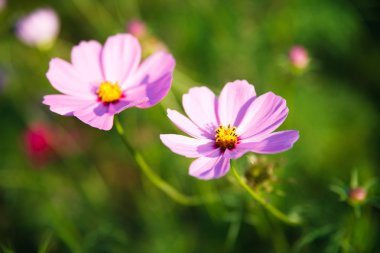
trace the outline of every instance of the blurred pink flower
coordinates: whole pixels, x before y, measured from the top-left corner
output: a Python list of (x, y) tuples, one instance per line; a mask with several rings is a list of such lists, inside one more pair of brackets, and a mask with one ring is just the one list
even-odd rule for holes
[(129, 107), (147, 108), (156, 104), (166, 96), (170, 88), (175, 61), (172, 55), (162, 52), (157, 52), (140, 64), (141, 56), (141, 48), (136, 38), (128, 34), (118, 34), (108, 38), (104, 46), (96, 41), (85, 41), (74, 47), (71, 53), (71, 64), (59, 58), (55, 58), (50, 61), (47, 77), (54, 88), (65, 94), (62, 95), (48, 95), (44, 97), (43, 103), (50, 106), (50, 110), (59, 114), (67, 116), (74, 116), (93, 127), (108, 131), (112, 128), (114, 115)]
[(133, 35), (138, 38), (140, 38), (147, 34), (147, 29), (145, 23), (137, 19), (136, 19), (129, 21), (127, 28), (127, 32)]
[(24, 143), (26, 151), (28, 155), (32, 162), (33, 162), (37, 165), (42, 165), (51, 159), (54, 154), (53, 143), (54, 137), (53, 133), (48, 125), (41, 122), (35, 122), (24, 132)]
[(6, 7), (7, 1), (5, 0), (0, 0), (0, 12)]
[(289, 53), (289, 58), (293, 66), (294, 66), (299, 69), (303, 69), (307, 67), (310, 61), (307, 50), (304, 47), (300, 46), (295, 46), (293, 47), (292, 47)]
[(206, 87), (198, 87), (190, 89), (189, 93), (183, 96), (183, 106), (188, 118), (176, 111), (168, 109), (168, 117), (177, 127), (192, 137), (172, 134), (164, 134), (160, 136), (163, 143), (175, 153), (192, 158), (198, 158), (190, 164), (189, 174), (200, 179), (214, 179), (224, 176), (230, 169), (230, 159), (236, 159), (248, 152), (267, 154), (277, 153), (290, 149), (299, 137), (299, 132), (294, 130), (281, 131), (273, 133), (283, 122), (287, 118), (288, 110), (284, 99), (270, 92), (257, 97), (253, 86), (246, 81), (237, 80), (226, 84), (218, 99), (211, 90)]
[(42, 49), (49, 48), (53, 43), (58, 35), (60, 25), (58, 16), (54, 10), (50, 8), (42, 8), (34, 11), (28, 15), (23, 17), (17, 22), (16, 27), (16, 35), (21, 41), (30, 46), (34, 46)]
[(23, 135), (23, 143), (27, 154), (34, 165), (40, 166), (54, 159), (60, 158), (64, 158), (68, 156), (75, 155), (82, 152), (84, 146), (87, 142), (85, 133), (80, 133), (75, 127), (71, 127), (69, 132), (58, 126), (45, 121), (35, 121), (30, 123), (29, 127), (25, 131)]

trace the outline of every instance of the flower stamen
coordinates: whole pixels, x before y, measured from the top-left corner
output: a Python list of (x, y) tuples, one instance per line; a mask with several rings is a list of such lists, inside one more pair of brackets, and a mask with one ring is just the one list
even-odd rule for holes
[(102, 82), (98, 89), (96, 93), (97, 93), (100, 100), (104, 103), (110, 103), (118, 101), (122, 95), (122, 91), (121, 91), (120, 87), (117, 82), (113, 84), (109, 82)]
[(238, 142), (238, 138), (236, 132), (236, 127), (231, 127), (229, 123), (227, 127), (220, 125), (215, 131), (216, 133), (215, 138), (215, 142), (216, 146), (220, 148), (223, 152), (227, 149), (232, 150)]

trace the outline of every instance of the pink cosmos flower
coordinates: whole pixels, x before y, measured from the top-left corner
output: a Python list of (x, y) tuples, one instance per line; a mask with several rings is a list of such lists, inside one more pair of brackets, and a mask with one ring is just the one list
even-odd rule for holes
[(164, 134), (160, 136), (163, 143), (175, 153), (191, 158), (198, 158), (191, 163), (189, 170), (190, 175), (204, 180), (222, 177), (230, 170), (230, 159), (236, 159), (248, 152), (271, 154), (289, 150), (299, 138), (299, 131), (291, 130), (274, 132), (283, 122), (287, 118), (288, 110), (284, 99), (270, 92), (257, 97), (253, 86), (246, 81), (237, 80), (226, 84), (218, 99), (211, 90), (206, 87), (199, 87), (193, 88), (183, 96), (183, 106), (188, 118), (176, 111), (168, 109), (168, 118), (180, 129), (192, 137), (173, 134)]
[(292, 47), (289, 53), (289, 58), (291, 62), (293, 65), (294, 66), (299, 69), (303, 69), (307, 67), (310, 61), (307, 50), (304, 47), (300, 46), (296, 46)]
[(48, 48), (52, 45), (58, 35), (60, 25), (58, 16), (54, 10), (50, 8), (41, 8), (34, 11), (28, 15), (23, 17), (17, 22), (16, 27), (16, 34), (19, 39), (26, 44), (30, 46), (35, 46), (43, 49)]
[(55, 89), (63, 93), (62, 95), (48, 95), (44, 97), (43, 103), (50, 106), (50, 110), (59, 114), (69, 116), (74, 116), (93, 127), (108, 131), (112, 128), (114, 115), (129, 107), (147, 108), (156, 104), (164, 98), (170, 89), (175, 61), (172, 55), (162, 52), (158, 52), (152, 55), (141, 64), (141, 48), (136, 38), (128, 34), (118, 34), (108, 38), (103, 47), (98, 41), (90, 41), (82, 42), (73, 48), (71, 54), (71, 64), (58, 58), (51, 59), (47, 77)]

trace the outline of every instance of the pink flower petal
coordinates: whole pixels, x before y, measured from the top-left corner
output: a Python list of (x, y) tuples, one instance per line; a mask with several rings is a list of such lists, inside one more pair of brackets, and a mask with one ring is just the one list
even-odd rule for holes
[(267, 134), (272, 132), (280, 126), (286, 118), (288, 113), (288, 109), (286, 105), (286, 101), (281, 97), (276, 95), (271, 92), (269, 92), (256, 98), (247, 110), (245, 116), (237, 128), (237, 133), (241, 139), (250, 138), (255, 136), (258, 140)]
[(73, 114), (79, 119), (85, 123), (93, 127), (103, 130), (109, 130), (112, 128), (113, 124), (113, 114), (108, 113), (108, 107), (102, 104), (103, 103), (98, 103), (88, 107), (74, 112)]
[(93, 98), (97, 96), (93, 91), (91, 84), (84, 78), (82, 74), (77, 71), (72, 65), (65, 61), (58, 58), (55, 58), (50, 61), (48, 73), (46, 75), (53, 87), (59, 91), (66, 94), (86, 98)]
[(147, 102), (149, 99), (146, 97), (136, 101), (131, 101), (124, 99), (120, 99), (118, 102), (109, 104), (109, 111), (107, 111), (111, 114), (117, 114), (124, 110), (128, 108), (135, 107), (142, 104)]
[(152, 83), (145, 85), (136, 86), (129, 89), (125, 91), (127, 98), (131, 100), (139, 100), (142, 98), (147, 97), (149, 98), (147, 102), (136, 107), (141, 108), (148, 108), (155, 105), (163, 99), (167, 94), (170, 88), (172, 80), (172, 75), (168, 73), (159, 79)]
[(119, 82), (117, 83), (121, 86), (124, 86), (126, 81), (129, 76), (135, 72), (139, 64), (141, 57), (141, 49), (137, 39), (132, 36), (128, 34), (118, 34), (108, 38), (103, 48), (102, 55), (103, 71), (106, 81), (113, 83)]
[(206, 156), (210, 154), (214, 156), (213, 154), (215, 150), (214, 143), (209, 140), (205, 139), (201, 140), (188, 137), (180, 135), (172, 134), (161, 134), (160, 137), (161, 141), (173, 152), (177, 154), (182, 155), (186, 157), (193, 158), (202, 156)]
[(50, 106), (50, 110), (61, 115), (72, 116), (74, 111), (76, 111), (89, 106), (96, 103), (96, 101), (87, 99), (83, 99), (83, 98), (66, 95), (46, 95), (43, 99), (43, 104)]
[(125, 92), (127, 97), (131, 100), (140, 99), (144, 97), (148, 97), (150, 99), (147, 102), (138, 106), (140, 108), (147, 108), (152, 106), (156, 104), (162, 100), (167, 94), (171, 86), (172, 80), (173, 71), (175, 66), (175, 61), (172, 55), (162, 52), (157, 52), (144, 61), (138, 69), (136, 73), (131, 76), (128, 80), (125, 87)]
[(202, 156), (197, 159), (191, 163), (189, 170), (190, 175), (203, 180), (206, 180), (219, 178), (223, 176), (229, 171), (230, 165), (230, 159), (220, 156), (212, 158)]
[(237, 159), (244, 155), (246, 153), (250, 151), (248, 148), (243, 145), (237, 145), (234, 149), (230, 150), (226, 149), (223, 155), (226, 158), (233, 159)]
[(222, 90), (218, 100), (218, 112), (220, 123), (225, 126), (229, 124), (232, 126), (237, 126), (245, 115), (246, 110), (250, 104), (255, 99), (256, 93), (253, 85), (250, 85), (247, 81), (243, 80), (238, 80), (226, 84)]
[(71, 58), (73, 67), (82, 75), (84, 79), (85, 79), (94, 86), (98, 86), (101, 82), (105, 81), (105, 79), (102, 72), (103, 72), (101, 65), (101, 55), (102, 47), (100, 43), (96, 41), (82, 41), (80, 44), (74, 47), (71, 52)]
[(211, 134), (211, 135), (215, 135), (214, 131), (215, 131), (218, 126), (218, 122), (217, 118), (216, 111), (217, 100), (214, 93), (206, 87), (194, 87), (196, 88), (191, 88), (187, 94), (183, 95), (183, 106), (186, 113), (192, 121), (202, 129)]
[(169, 119), (181, 130), (186, 133), (194, 137), (202, 139), (203, 138), (212, 138), (213, 136), (201, 129), (196, 125), (189, 119), (183, 115), (174, 110), (172, 110), (168, 109), (167, 111)]
[(272, 154), (282, 152), (292, 148), (293, 144), (299, 139), (299, 132), (295, 130), (289, 130), (285, 131), (282, 131), (269, 134), (266, 137), (260, 141), (256, 141), (254, 137), (252, 143), (250, 139), (242, 140), (242, 143), (239, 144), (239, 148), (249, 151), (262, 154)]

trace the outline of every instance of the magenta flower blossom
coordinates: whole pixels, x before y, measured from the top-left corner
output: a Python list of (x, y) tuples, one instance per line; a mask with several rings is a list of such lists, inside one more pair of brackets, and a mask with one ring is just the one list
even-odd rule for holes
[(60, 26), (59, 19), (56, 13), (53, 9), (49, 8), (42, 8), (34, 11), (28, 15), (23, 17), (17, 22), (16, 27), (16, 36), (24, 43), (30, 46), (34, 46), (42, 49), (49, 48), (53, 43), (58, 35)]
[(112, 129), (114, 115), (129, 107), (147, 108), (156, 104), (164, 98), (170, 89), (175, 61), (171, 55), (163, 52), (157, 52), (140, 64), (141, 56), (141, 48), (136, 38), (128, 34), (118, 34), (108, 38), (104, 46), (96, 41), (90, 41), (82, 42), (73, 48), (71, 54), (71, 64), (59, 58), (55, 58), (50, 61), (47, 77), (54, 88), (63, 93), (59, 95), (48, 95), (44, 97), (43, 103), (50, 106), (50, 110), (59, 114), (69, 116), (74, 116), (93, 127), (105, 130)]
[(31, 125), (24, 133), (23, 139), (25, 149), (28, 156), (32, 162), (36, 165), (43, 165), (55, 156), (55, 151), (53, 147), (56, 140), (53, 127), (52, 129), (48, 124), (42, 122), (35, 122), (31, 124)]
[(289, 150), (299, 138), (299, 131), (291, 130), (274, 132), (283, 122), (287, 118), (288, 110), (284, 99), (270, 92), (257, 97), (253, 86), (246, 81), (237, 80), (226, 84), (218, 99), (211, 90), (206, 87), (195, 87), (183, 96), (183, 106), (188, 118), (176, 111), (168, 109), (168, 118), (180, 129), (192, 137), (173, 134), (164, 134), (160, 136), (163, 143), (175, 153), (191, 158), (198, 158), (191, 163), (189, 170), (190, 175), (204, 180), (222, 177), (230, 170), (230, 159), (236, 159), (248, 152), (271, 154)]

